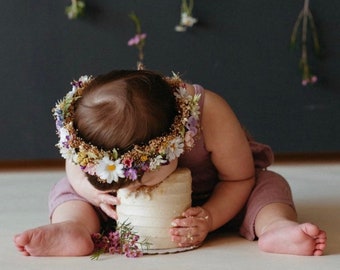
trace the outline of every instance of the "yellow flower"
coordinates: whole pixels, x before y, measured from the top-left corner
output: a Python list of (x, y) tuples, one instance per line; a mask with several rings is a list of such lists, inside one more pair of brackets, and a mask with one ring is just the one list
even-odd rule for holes
[(141, 156), (140, 160), (143, 162), (147, 161), (148, 159), (149, 158), (145, 155)]

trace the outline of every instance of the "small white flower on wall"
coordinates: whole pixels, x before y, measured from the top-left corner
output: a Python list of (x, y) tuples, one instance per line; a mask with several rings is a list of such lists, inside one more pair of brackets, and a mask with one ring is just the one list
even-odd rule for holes
[(187, 1), (188, 0), (182, 0), (181, 11), (181, 16), (180, 23), (175, 27), (175, 31), (180, 32), (184, 32), (186, 31), (188, 27), (193, 27), (194, 24), (197, 23), (198, 20), (197, 19), (193, 17), (192, 12), (194, 4), (194, 0), (189, 0), (189, 4)]

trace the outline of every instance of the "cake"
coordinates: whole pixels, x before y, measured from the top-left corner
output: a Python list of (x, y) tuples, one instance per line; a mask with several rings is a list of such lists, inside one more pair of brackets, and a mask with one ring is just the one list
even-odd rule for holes
[(192, 182), (190, 170), (185, 168), (179, 168), (160, 183), (151, 187), (143, 186), (135, 191), (124, 188), (118, 191), (117, 196), (120, 200), (120, 204), (116, 207), (118, 218), (118, 223), (129, 222), (135, 231), (140, 237), (141, 240), (145, 239), (151, 244), (150, 249), (155, 250), (178, 248), (177, 243), (171, 241), (171, 237), (169, 231), (171, 227), (171, 223), (176, 217), (180, 217), (185, 210), (191, 206), (191, 194), (192, 190), (191, 186)]

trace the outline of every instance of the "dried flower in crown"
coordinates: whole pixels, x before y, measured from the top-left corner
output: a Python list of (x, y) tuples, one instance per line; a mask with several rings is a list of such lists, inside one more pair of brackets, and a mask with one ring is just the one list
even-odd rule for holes
[(172, 160), (179, 157), (184, 151), (189, 150), (194, 146), (194, 139), (199, 132), (199, 103), (200, 95), (190, 96), (186, 90), (186, 86), (176, 74), (172, 78), (165, 78), (169, 84), (175, 87), (174, 94), (176, 101), (178, 113), (167, 135), (158, 137), (151, 140), (146, 145), (134, 145), (132, 149), (122, 154), (119, 153), (119, 149), (114, 148), (110, 150), (105, 150), (86, 142), (79, 135), (73, 124), (75, 104), (78, 99), (81, 98), (83, 91), (86, 91), (86, 87), (93, 78), (90, 76), (81, 76), (78, 81), (72, 81), (72, 90), (60, 101), (56, 105), (53, 110), (53, 114), (56, 121), (56, 127), (59, 140), (56, 146), (59, 148), (61, 156), (79, 166), (82, 170), (90, 175), (96, 176), (99, 183), (106, 183), (134, 181), (138, 179), (147, 171), (153, 171), (164, 165), (168, 164)]

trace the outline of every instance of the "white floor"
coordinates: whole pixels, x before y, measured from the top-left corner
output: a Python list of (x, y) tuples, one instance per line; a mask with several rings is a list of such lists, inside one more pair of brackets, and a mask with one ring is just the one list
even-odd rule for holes
[(234, 234), (222, 234), (210, 236), (202, 247), (195, 250), (176, 254), (158, 255), (148, 255), (135, 259), (130, 259), (120, 255), (102, 256), (99, 261), (91, 261), (89, 257), (67, 258), (50, 258), (24, 257), (17, 253), (12, 241), (13, 235), (26, 229), (48, 223), (47, 210), (47, 197), (50, 186), (63, 175), (63, 171), (0, 172), (0, 182), (1, 186), (0, 201), (0, 270), (19, 269), (73, 269), (129, 269), (145, 269), (149, 270), (180, 269), (207, 269), (211, 270), (218, 269), (276, 269), (310, 269), (327, 270), (340, 268), (340, 162), (331, 164), (314, 164), (276, 165), (271, 168), (285, 176), (291, 185), (299, 215), (300, 221), (310, 221), (318, 224), (328, 232), (328, 246), (325, 255), (320, 257), (305, 257), (286, 255), (269, 254), (259, 251), (256, 243), (245, 240)]

